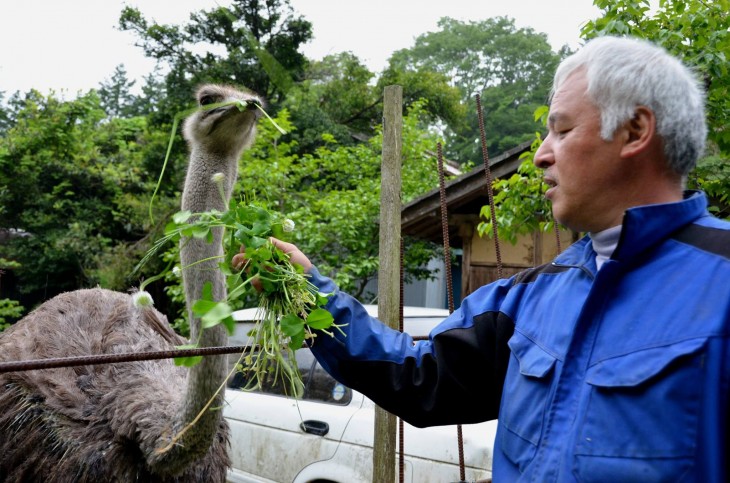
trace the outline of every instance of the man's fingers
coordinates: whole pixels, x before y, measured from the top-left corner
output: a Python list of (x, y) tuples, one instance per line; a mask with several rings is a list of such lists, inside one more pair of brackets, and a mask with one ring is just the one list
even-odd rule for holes
[(245, 255), (245, 246), (241, 245), (239, 249), (239, 253), (232, 257), (232, 265), (235, 270), (241, 270), (245, 264), (246, 260)]
[(297, 248), (294, 244), (283, 241), (273, 237), (270, 237), (269, 240), (273, 245), (287, 254), (294, 252)]
[(300, 251), (296, 245), (271, 237), (269, 239), (273, 245), (285, 253), (290, 256), (290, 262), (301, 265), (304, 269), (307, 273), (312, 266), (311, 261)]
[(235, 270), (241, 270), (243, 267), (246, 261), (245, 254), (241, 253), (234, 255), (232, 259), (232, 265)]

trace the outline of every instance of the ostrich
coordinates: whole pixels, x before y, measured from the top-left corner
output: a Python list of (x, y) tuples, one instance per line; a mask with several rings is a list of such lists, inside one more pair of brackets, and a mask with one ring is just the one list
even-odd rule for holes
[[(0, 481), (95, 482), (107, 481), (212, 482), (224, 481), (230, 462), (227, 452), (228, 428), (222, 417), (223, 394), (218, 395), (211, 406), (187, 432), (180, 431), (197, 416), (226, 377), (225, 356), (208, 357), (191, 369), (177, 368), (172, 361), (149, 361), (0, 374)], [(186, 342), (172, 331), (165, 317), (153, 308), (134, 305), (132, 295), (96, 288), (65, 293), (52, 298), (0, 335), (0, 360), (8, 361), (97, 354), (166, 350)], [(184, 133), (191, 153), (182, 199), (182, 208), (197, 213), (226, 207), (237, 173), (237, 163), (242, 152), (253, 141), (260, 100), (252, 94), (244, 94), (228, 86), (206, 85), (197, 90), (197, 100), (201, 106), (231, 100), (250, 100), (247, 110), (229, 106), (193, 113), (184, 123)], [(197, 260), (208, 260), (222, 254), (221, 233), (216, 233), (212, 245), (195, 239), (181, 245), (182, 266), (194, 265), (183, 273), (187, 305), (200, 298), (203, 285), (210, 281), (216, 299), (225, 298), (225, 280), (216, 267), (217, 260), (194, 264)], [(207, 347), (226, 344), (226, 332), (221, 326), (201, 332), (199, 320), (194, 320), (189, 310), (192, 339)], [(213, 173), (224, 173), (223, 200), (218, 184), (211, 180)]]

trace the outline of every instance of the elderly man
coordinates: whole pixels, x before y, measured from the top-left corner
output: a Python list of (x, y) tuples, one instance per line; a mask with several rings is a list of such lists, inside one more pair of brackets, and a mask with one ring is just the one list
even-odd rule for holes
[(663, 50), (645, 41), (607, 37), (593, 40), (561, 64), (555, 76), (547, 136), (534, 159), (543, 172), (555, 219), (585, 236), (550, 263), (477, 289), (425, 341), (414, 343), (409, 336), (392, 331), (368, 316), (358, 302), (335, 288), (294, 245), (276, 242), (309, 272), (320, 291), (335, 293), (327, 307), (347, 333), (317, 337), (311, 349), (325, 368), (338, 380), (365, 393), (381, 406), (417, 426), (477, 422), (499, 417), (493, 468), (494, 481), (604, 481), (627, 482), (674, 481), (722, 482), (728, 480), (728, 418), (730, 383), (730, 224), (709, 216), (705, 194), (683, 191), (685, 178), (703, 151), (706, 133), (702, 92), (691, 72)]

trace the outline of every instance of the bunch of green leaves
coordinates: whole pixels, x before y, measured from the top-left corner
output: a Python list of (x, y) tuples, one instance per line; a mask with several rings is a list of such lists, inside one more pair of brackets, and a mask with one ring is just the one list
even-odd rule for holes
[[(327, 296), (319, 292), (304, 273), (301, 265), (291, 263), (288, 255), (274, 245), (269, 238), (286, 239), (294, 224), (280, 214), (250, 203), (232, 201), (225, 212), (213, 210), (205, 213), (177, 212), (167, 226), (163, 237), (156, 242), (148, 256), (170, 243), (186, 239), (197, 238), (213, 242), (213, 229), (224, 229), (224, 256), (219, 262), (219, 268), (226, 277), (229, 291), (225, 301), (214, 301), (210, 284), (205, 286), (201, 299), (194, 302), (192, 308), (194, 316), (200, 319), (202, 331), (223, 323), (231, 335), (235, 325), (232, 306), (236, 299), (254, 294), (258, 302), (259, 318), (250, 334), (250, 344), (260, 350), (245, 357), (239, 369), (249, 375), (249, 388), (257, 388), (268, 374), (274, 373), (274, 381), (281, 380), (286, 383), (290, 394), (299, 396), (303, 387), (298, 369), (288, 361), (294, 361), (293, 352), (302, 347), (305, 340), (315, 338), (315, 330), (327, 332), (332, 328), (337, 328), (330, 313), (322, 307), (327, 303)], [(232, 258), (241, 251), (241, 247), (245, 247), (245, 262), (239, 271), (232, 268)], [(179, 358), (176, 363), (189, 366), (198, 362), (199, 358)], [(194, 343), (184, 348), (196, 347)]]

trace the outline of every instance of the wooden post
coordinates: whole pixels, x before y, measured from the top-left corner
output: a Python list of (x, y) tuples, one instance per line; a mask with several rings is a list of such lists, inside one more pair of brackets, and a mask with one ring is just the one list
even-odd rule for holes
[[(381, 175), (380, 234), (379, 243), (378, 304), (378, 318), (392, 328), (398, 329), (400, 313), (400, 249), (401, 176), (402, 116), (402, 86), (386, 86), (384, 92), (383, 137)], [(395, 416), (376, 406), (374, 428), (373, 483), (389, 483), (395, 481), (396, 430), (397, 426)]]

